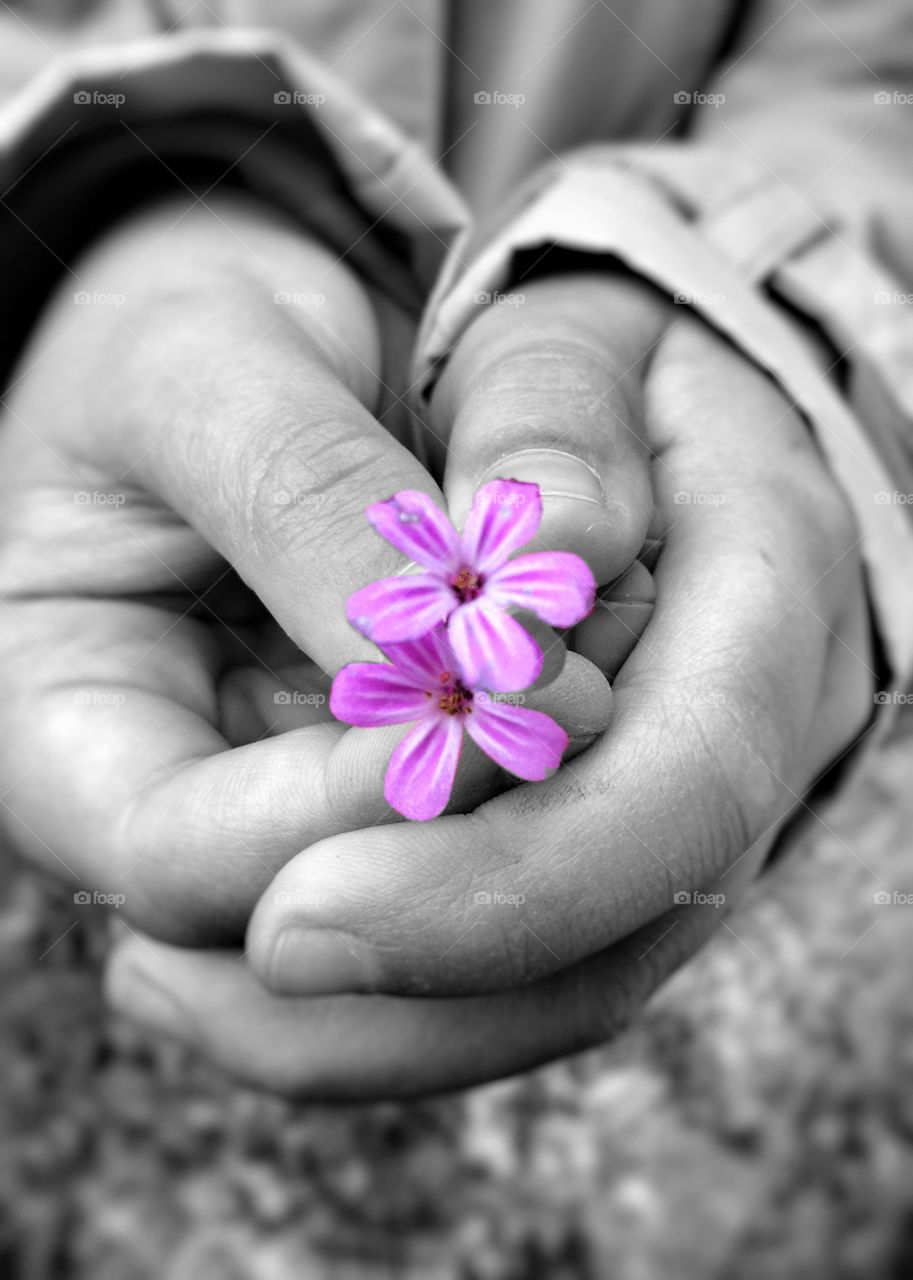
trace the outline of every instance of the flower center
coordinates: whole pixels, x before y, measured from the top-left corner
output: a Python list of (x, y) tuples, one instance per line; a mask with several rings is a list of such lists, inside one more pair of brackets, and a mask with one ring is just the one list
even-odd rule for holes
[[(454, 679), (453, 673), (447, 671), (440, 674), (440, 680), (443, 690), (438, 696), (438, 708), (443, 712), (451, 716), (464, 714), (468, 716), (472, 711), (473, 692), (465, 688), (460, 681)], [(435, 696), (431, 690), (425, 690), (425, 696), (430, 698)]]
[(470, 566), (463, 566), (454, 576), (451, 580), (451, 586), (460, 599), (461, 603), (467, 603), (475, 599), (480, 594), (483, 584), (483, 580)]

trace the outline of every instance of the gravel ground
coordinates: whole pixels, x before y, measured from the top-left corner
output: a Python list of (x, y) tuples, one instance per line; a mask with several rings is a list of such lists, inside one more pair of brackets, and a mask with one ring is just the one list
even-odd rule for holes
[(162, 1045), (104, 1013), (97, 972), (107, 943), (104, 916), (73, 906), (72, 896), (0, 859), (0, 1272), (3, 1280), (527, 1280), (910, 1280), (913, 1259), (913, 906), (874, 904), (877, 890), (913, 892), (913, 707), (891, 740), (823, 814), (826, 823), (807, 823), (715, 941), (655, 998), (637, 1025), (611, 1047), (511, 1081), (448, 1099), (409, 1105), (333, 1108), (293, 1105), (229, 1085), (174, 1045)]

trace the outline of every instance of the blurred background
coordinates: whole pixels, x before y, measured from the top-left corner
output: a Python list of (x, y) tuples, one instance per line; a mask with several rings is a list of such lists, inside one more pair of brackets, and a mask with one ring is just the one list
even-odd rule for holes
[(105, 1012), (98, 977), (109, 931), (106, 915), (0, 856), (0, 1277), (4, 1280), (482, 1280), (865, 1280), (913, 1277), (913, 788), (913, 705), (908, 705), (892, 738), (837, 797), (791, 831), (774, 864), (706, 950), (656, 996), (636, 1026), (607, 1049), (468, 1094), (419, 1103), (340, 1108), (295, 1104), (234, 1087), (173, 1044), (158, 1043)]

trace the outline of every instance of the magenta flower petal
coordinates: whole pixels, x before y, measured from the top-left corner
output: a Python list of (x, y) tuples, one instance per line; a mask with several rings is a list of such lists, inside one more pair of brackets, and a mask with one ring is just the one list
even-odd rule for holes
[(445, 629), (440, 627), (412, 640), (396, 643), (385, 644), (382, 650), (386, 657), (405, 675), (415, 682), (416, 687), (437, 689), (452, 682), (459, 674), (455, 657), (447, 642)]
[(495, 571), (485, 583), (485, 596), (495, 604), (505, 608), (513, 606), (530, 610), (551, 626), (568, 627), (577, 623), (592, 610), (595, 601), (596, 581), (585, 560), (572, 553), (560, 552), (537, 552), (518, 557)]
[(419, 491), (404, 490), (397, 493), (389, 500), (371, 505), (366, 510), (367, 518), (378, 533), (408, 558), (425, 567), (445, 575), (452, 572), (459, 567), (460, 538), (452, 523), (429, 496)]
[(410, 731), (393, 752), (385, 777), (385, 797), (390, 805), (409, 819), (424, 821), (437, 817), (445, 808), (451, 793), (462, 746), (463, 721), (472, 717), (451, 717), (442, 715), (429, 717)]
[(435, 574), (426, 574), (381, 579), (359, 590), (348, 598), (347, 614), (352, 626), (379, 644), (415, 638), (444, 622), (458, 603), (453, 593)]
[(411, 673), (380, 663), (352, 663), (341, 669), (333, 680), (330, 696), (330, 710), (337, 720), (360, 727), (373, 727), (410, 722), (427, 716), (431, 709), (423, 688), (411, 678)]
[(496, 480), (484, 486), (478, 491), (464, 527), (462, 546), (465, 561), (480, 575), (491, 573), (503, 564), (511, 554), (530, 542), (537, 532), (542, 519), (542, 506), (539, 487), (533, 484), (507, 480)]
[(542, 781), (552, 769), (558, 768), (569, 740), (565, 731), (550, 717), (544, 713), (522, 707), (497, 702), (483, 694), (476, 694), (473, 714), (466, 719), (466, 731), (483, 751), (509, 772), (527, 781)]
[(448, 639), (467, 683), (473, 687), (507, 691), (523, 689), (535, 683), (542, 670), (543, 656), (538, 644), (516, 620), (482, 596), (475, 601), (459, 608), (451, 616), (448, 628)]

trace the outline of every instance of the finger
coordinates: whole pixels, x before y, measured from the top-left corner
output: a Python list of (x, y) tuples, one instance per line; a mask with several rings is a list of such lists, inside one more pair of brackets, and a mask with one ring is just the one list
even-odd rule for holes
[[(734, 356), (718, 359), (693, 430), (695, 406), (682, 397), (682, 370), (708, 358), (703, 346), (685, 346), (657, 384), (665, 467), (657, 489), (670, 531), (656, 570), (657, 599), (653, 618), (618, 679), (612, 730), (546, 783), (509, 792), (467, 817), (325, 841), (287, 865), (258, 906), (247, 933), (252, 965), (274, 990), (306, 994), (362, 990), (455, 993), (497, 989), (540, 977), (609, 945), (668, 907), (674, 892), (695, 890), (725, 869), (787, 812), (824, 762), (807, 758), (806, 740), (826, 673), (830, 629), (853, 569), (847, 554), (854, 537), (813, 447), (772, 387)], [(725, 502), (679, 506), (672, 499), (683, 486), (706, 488), (708, 475)], [(322, 899), (319, 908), (278, 906), (272, 896), (279, 889)], [(745, 452), (763, 434), (763, 456), (746, 467)], [(825, 582), (823, 570), (836, 561), (837, 582)], [(754, 406), (741, 416), (731, 410), (738, 404)]]
[(575, 552), (586, 559), (600, 584), (610, 581), (628, 568), (644, 540), (652, 508), (648, 453), (643, 438), (642, 382), (649, 351), (662, 330), (662, 310), (645, 289), (614, 278), (578, 275), (539, 280), (529, 285), (522, 306), (491, 305), (469, 328), (449, 360), (434, 394), (432, 425), (447, 441), (444, 489), (454, 520), (463, 521), (478, 487), (498, 477), (538, 483), (543, 495), (543, 521), (534, 546)]
[[(20, 601), (0, 609), (0, 692), (5, 710), (5, 732), (0, 739), (0, 771), (7, 782), (0, 804), (4, 828), (22, 852), (72, 881), (74, 891), (119, 895), (126, 915), (160, 937), (182, 942), (239, 941), (255, 901), (284, 861), (312, 842), (335, 833), (399, 820), (383, 799), (384, 775), (400, 730), (374, 733), (319, 720), (323, 704), (301, 703), (312, 723), (229, 750), (224, 732), (239, 724), (236, 690), (220, 698), (221, 658), (209, 632), (199, 621), (173, 619), (152, 606), (100, 601)], [(526, 693), (530, 705), (555, 716), (579, 747), (607, 724), (611, 697), (604, 678), (583, 659), (571, 654), (551, 686)], [(478, 751), (466, 749), (449, 811), (477, 805), (504, 787), (506, 776)], [(256, 714), (296, 712), (287, 677), (259, 669)]]
[(637, 1015), (649, 994), (708, 938), (722, 913), (710, 902), (675, 909), (602, 954), (536, 984), (498, 994), (451, 1000), (346, 995), (310, 999), (277, 997), (262, 988), (242, 958), (233, 953), (188, 951), (132, 936), (110, 956), (105, 980), (108, 999), (118, 1011), (159, 1035), (172, 1036), (246, 1084), (304, 1100), (345, 1101), (411, 1097), (468, 1087), (524, 1070), (612, 1039)]
[(574, 649), (591, 661), (611, 679), (619, 672), (646, 628), (653, 611), (655, 592), (652, 576), (639, 560), (619, 578), (597, 593), (596, 605), (592, 613), (575, 627), (570, 642)]
[[(84, 265), (84, 273), (103, 290), (126, 299), (116, 318), (92, 316), (71, 331), (41, 334), (43, 348), (59, 340), (72, 364), (84, 370), (85, 432), (79, 447), (116, 482), (152, 493), (232, 565), (301, 648), (331, 674), (347, 660), (375, 658), (377, 652), (350, 627), (343, 610), (347, 596), (370, 580), (399, 572), (407, 564), (403, 556), (375, 533), (365, 518), (366, 506), (399, 490), (420, 490), (441, 502), (440, 493), (414, 455), (383, 428), (372, 412), (379, 400), (379, 345), (370, 305), (344, 263), (277, 217), (226, 196), (210, 210), (197, 205), (157, 242), (155, 253), (137, 261), (137, 242), (144, 243), (144, 218), (125, 224)], [(175, 520), (140, 521), (130, 503), (120, 512), (125, 538), (131, 529), (133, 573), (144, 589), (164, 576), (163, 591), (190, 586), (175, 546)], [(160, 283), (160, 264), (164, 256), (193, 266), (194, 282), (178, 299)], [(302, 281), (320, 282), (312, 304), (276, 304)], [(75, 533), (88, 516), (73, 505), (71, 478), (64, 478)], [(111, 565), (98, 563), (96, 590), (110, 590)], [(40, 402), (18, 406), (26, 422), (42, 420)], [(62, 565), (46, 589), (69, 588)], [(53, 578), (54, 561), (41, 567)]]

